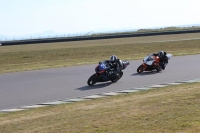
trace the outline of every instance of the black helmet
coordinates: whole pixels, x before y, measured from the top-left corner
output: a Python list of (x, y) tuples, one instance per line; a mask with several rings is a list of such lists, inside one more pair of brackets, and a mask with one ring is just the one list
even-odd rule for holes
[(111, 61), (116, 62), (117, 58), (118, 57), (114, 55), (113, 54), (110, 58)]
[(163, 51), (159, 51), (158, 54), (159, 57), (162, 58), (164, 57), (164, 52)]

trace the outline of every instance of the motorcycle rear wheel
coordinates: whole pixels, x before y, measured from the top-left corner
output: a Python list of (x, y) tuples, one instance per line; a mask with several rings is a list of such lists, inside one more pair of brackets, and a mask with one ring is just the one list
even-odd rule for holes
[(159, 67), (157, 67), (155, 68), (157, 72), (159, 72), (163, 70)]
[(112, 79), (111, 80), (112, 83), (116, 83), (118, 80), (116, 77)]
[(118, 75), (112, 74), (111, 77), (111, 81), (112, 83), (116, 83), (119, 79), (121, 77), (116, 76)]
[(113, 74), (111, 80), (112, 83), (114, 83), (118, 81), (123, 75), (123, 72), (121, 70), (117, 75)]
[(137, 69), (138, 74), (139, 73), (142, 73), (144, 71), (145, 67), (142, 65), (140, 65)]
[(91, 86), (95, 84), (96, 84), (97, 80), (96, 74), (94, 74), (88, 79), (87, 83), (90, 87)]
[(123, 75), (123, 71), (120, 71), (119, 74), (119, 80)]

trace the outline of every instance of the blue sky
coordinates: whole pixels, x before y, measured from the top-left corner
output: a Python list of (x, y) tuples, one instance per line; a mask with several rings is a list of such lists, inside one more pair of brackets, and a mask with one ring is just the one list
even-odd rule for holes
[(53, 31), (57, 33), (70, 33), (68, 34), (87, 32), (93, 31), (94, 32), (114, 30), (131, 29), (129, 30), (136, 29), (158, 27), (166, 27), (180, 25), (196, 24), (200, 24), (200, 19), (199, 12), (200, 14), (199, 1), (197, 0), (122, 0), (63, 0), (0, 0), (0, 35), (9, 36), (20, 36), (29, 35), (37, 33), (42, 33), (46, 31)]

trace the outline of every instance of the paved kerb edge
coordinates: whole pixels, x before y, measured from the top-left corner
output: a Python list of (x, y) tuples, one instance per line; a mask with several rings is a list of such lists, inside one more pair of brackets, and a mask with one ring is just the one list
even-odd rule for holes
[(121, 90), (114, 92), (108, 92), (100, 94), (91, 95), (77, 98), (54, 101), (42, 103), (34, 105), (23, 106), (15, 108), (10, 109), (6, 109), (0, 110), (0, 113), (7, 113), (19, 111), (31, 109), (36, 108), (48, 106), (53, 106), (61, 104), (65, 104), (77, 102), (82, 101), (95, 99), (100, 98), (111, 96), (113, 96), (123, 94), (132, 93), (145, 90), (160, 88), (167, 86), (179, 85), (182, 84), (191, 83), (200, 82), (200, 79), (191, 79), (193, 80), (189, 80), (179, 81), (171, 82), (164, 84), (160, 84), (148, 86), (139, 87), (127, 89)]

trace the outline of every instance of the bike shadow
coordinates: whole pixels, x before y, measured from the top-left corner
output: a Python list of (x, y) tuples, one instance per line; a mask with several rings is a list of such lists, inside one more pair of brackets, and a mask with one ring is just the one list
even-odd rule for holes
[(139, 73), (135, 73), (130, 76), (143, 76), (157, 74), (162, 72), (153, 71), (149, 71), (151, 72), (145, 71), (147, 72)]
[(78, 90), (84, 91), (88, 90), (97, 89), (106, 87), (112, 84), (112, 82), (106, 82), (108, 83), (103, 82), (105, 83), (98, 83), (92, 86), (85, 86), (75, 89)]

